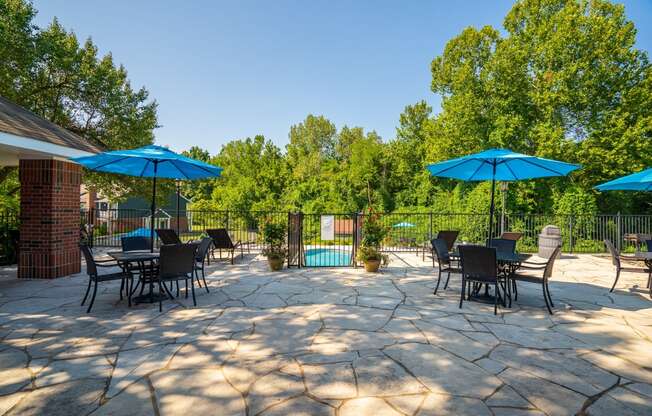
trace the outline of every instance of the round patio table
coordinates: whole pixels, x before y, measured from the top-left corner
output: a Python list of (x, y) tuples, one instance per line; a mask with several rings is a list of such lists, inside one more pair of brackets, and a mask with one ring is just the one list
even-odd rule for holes
[[(516, 272), (520, 266), (522, 261), (530, 257), (530, 254), (523, 254), (499, 251), (496, 251), (496, 261), (499, 273), (503, 272), (506, 278), (506, 286), (511, 305), (511, 292), (509, 284), (510, 277)], [(470, 300), (485, 303), (494, 304), (496, 296), (489, 294), (489, 285), (485, 283), (484, 287), (485, 289), (483, 294), (479, 294), (479, 285), (471, 294)], [(460, 261), (460, 256), (458, 251), (454, 251), (449, 254), (452, 259)]]
[[(167, 299), (167, 296), (163, 294), (154, 294), (153, 288), (154, 284), (153, 273), (154, 275), (154, 261), (160, 257), (160, 253), (156, 252), (151, 252), (147, 250), (136, 250), (124, 252), (120, 251), (106, 253), (120, 264), (130, 264), (137, 263), (141, 271), (140, 278), (140, 283), (144, 285), (144, 284), (148, 283), (149, 288), (148, 293), (137, 296), (132, 299), (136, 303), (153, 303), (163, 299)], [(149, 278), (145, 277), (147, 276), (145, 263), (149, 263)]]
[(638, 251), (632, 256), (622, 257), (628, 259), (626, 260), (640, 261), (644, 262), (646, 268), (648, 272), (648, 278), (647, 287), (649, 290), (650, 297), (652, 297), (652, 283), (650, 277), (652, 274), (652, 252), (644, 251), (645, 252)]

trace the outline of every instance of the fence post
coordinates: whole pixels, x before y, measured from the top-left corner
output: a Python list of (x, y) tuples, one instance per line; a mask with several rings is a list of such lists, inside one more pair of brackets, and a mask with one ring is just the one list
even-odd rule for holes
[(572, 213), (569, 217), (569, 253), (573, 253), (573, 229), (574, 217)]
[(431, 210), (429, 217), (430, 221), (429, 230), (429, 240), (432, 240), (433, 238), (433, 214)]
[(88, 226), (89, 234), (89, 246), (92, 248), (94, 245), (94, 238), (95, 226), (96, 220), (95, 222), (96, 216), (95, 207), (91, 205), (89, 208), (88, 213), (87, 224), (90, 223), (89, 228)]
[(352, 237), (353, 237), (352, 242), (352, 259), (353, 267), (357, 269), (357, 261), (358, 237), (358, 213), (354, 212), (352, 215), (353, 222)]
[(617, 233), (616, 231), (617, 247), (619, 252), (622, 248), (622, 233), (621, 229), (622, 223), (620, 210), (617, 214)]
[(228, 233), (229, 227), (229, 210), (226, 210), (226, 216), (225, 227)]
[[(288, 269), (292, 267), (291, 260), (292, 262), (293, 238), (295, 237), (292, 232), (292, 223), (293, 219), (290, 210), (287, 213), (286, 235), (287, 241), (287, 257)], [(298, 253), (297, 258), (298, 260)], [(296, 266), (299, 267), (299, 265)]]
[(298, 233), (299, 240), (298, 245), (299, 243), (299, 268), (301, 268), (304, 264), (304, 258), (305, 260), (304, 252), (303, 231), (303, 227), (304, 215), (302, 211), (299, 211), (299, 235)]

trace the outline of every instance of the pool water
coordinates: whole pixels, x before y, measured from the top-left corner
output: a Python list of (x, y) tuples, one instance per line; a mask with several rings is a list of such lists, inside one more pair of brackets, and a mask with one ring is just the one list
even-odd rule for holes
[(304, 251), (305, 259), (305, 266), (313, 267), (326, 266), (324, 267), (333, 266), (347, 266), (351, 265), (351, 251), (345, 250), (326, 248), (317, 248), (313, 249), (308, 249)]
[(151, 230), (148, 228), (141, 227), (123, 235), (125, 237), (150, 237)]

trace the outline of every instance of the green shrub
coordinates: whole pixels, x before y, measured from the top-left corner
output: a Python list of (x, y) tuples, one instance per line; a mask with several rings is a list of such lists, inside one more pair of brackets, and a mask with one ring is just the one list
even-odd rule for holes
[(267, 222), (263, 226), (262, 233), (265, 246), (263, 254), (270, 258), (280, 259), (285, 257), (287, 253), (286, 246), (286, 239), (287, 229), (285, 225), (281, 223)]

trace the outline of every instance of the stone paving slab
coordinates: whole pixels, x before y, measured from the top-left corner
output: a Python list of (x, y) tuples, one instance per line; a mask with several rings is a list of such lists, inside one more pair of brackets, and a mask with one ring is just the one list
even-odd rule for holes
[(174, 415), (197, 414), (272, 415), (511, 415), (652, 415), (652, 302), (643, 290), (646, 276), (624, 273), (615, 293), (608, 292), (615, 274), (608, 258), (587, 255), (565, 256), (558, 260), (550, 286), (556, 313), (549, 316), (542, 301), (540, 287), (519, 282), (519, 298), (511, 309), (499, 308), (499, 315), (493, 315), (493, 306), (468, 301), (459, 309), (460, 276), (452, 275), (448, 289), (432, 294), (437, 273), (429, 261), (408, 253), (378, 274), (369, 274), (360, 269), (293, 269), (270, 273), (263, 258), (252, 254), (232, 265), (225, 262), (212, 263), (206, 270), (210, 293), (197, 289), (197, 308), (185, 296), (165, 302), (162, 314), (156, 305), (141, 304), (130, 308), (118, 296), (118, 282), (107, 283), (100, 288), (91, 314), (79, 305), (87, 280), (83, 275), (49, 281), (15, 279), (15, 268), (0, 269), (0, 415)]

